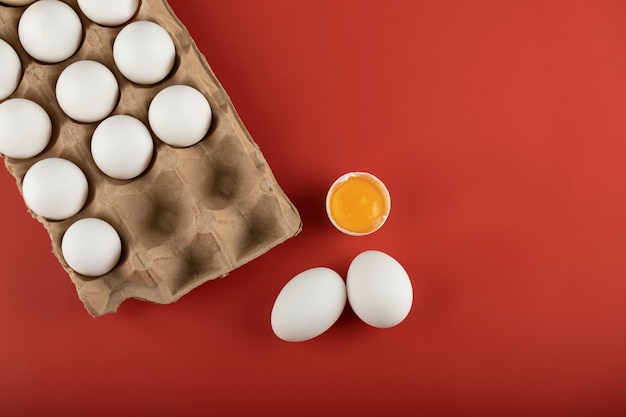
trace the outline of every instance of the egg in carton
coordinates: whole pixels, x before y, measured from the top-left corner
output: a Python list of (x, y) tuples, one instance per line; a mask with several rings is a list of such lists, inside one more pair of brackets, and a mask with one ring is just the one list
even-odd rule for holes
[[(16, 52), (21, 65), (17, 87), (0, 105), (17, 98), (29, 99), (43, 108), (51, 120), (50, 139), (41, 152), (29, 157), (11, 157), (4, 152), (5, 163), (24, 196), (24, 177), (36, 163), (58, 157), (74, 164), (83, 172), (88, 184), (83, 204), (67, 218), (51, 219), (31, 209), (31, 213), (49, 232), (54, 252), (76, 287), (78, 295), (91, 315), (98, 316), (116, 311), (124, 300), (132, 298), (165, 304), (173, 302), (201, 284), (219, 277), (256, 258), (299, 232), (302, 224), (297, 210), (280, 188), (267, 162), (240, 119), (231, 101), (187, 31), (165, 0), (130, 1), (136, 8), (124, 23), (112, 22), (96, 23), (86, 16), (89, 1), (64, 0), (64, 4), (72, 8), (80, 20), (80, 38), (75, 52), (57, 62), (45, 62), (46, 58), (34, 59), (24, 46), (27, 35), (20, 33), (20, 21), (33, 2), (16, 0), (12, 7), (0, 2), (0, 38)], [(105, 174), (95, 161), (90, 144), (95, 133), (104, 120), (116, 115), (132, 116), (149, 129), (151, 154), (137, 177), (119, 179)], [(164, 29), (174, 43), (173, 65), (165, 77), (157, 82), (130, 81), (115, 61), (113, 46), (120, 32), (133, 23), (142, 21), (152, 22)], [(169, 144), (160, 139), (150, 118), (149, 109), (157, 95), (172, 86), (187, 86), (202, 94), (210, 105), (210, 126), (200, 140), (192, 144)], [(80, 121), (80, 105), (76, 117), (67, 117), (68, 109), (61, 107), (58, 86), (61, 76), (72, 64), (91, 61), (104, 65), (114, 76), (120, 89), (109, 114)], [(63, 240), (69, 228), (80, 220), (93, 218), (103, 220), (116, 231), (121, 242), (121, 250), (110, 270), (102, 275), (80, 273), (68, 263), (63, 251)], [(37, 3), (55, 2), (59, 0), (41, 0)], [(168, 115), (158, 115), (160, 121)]]

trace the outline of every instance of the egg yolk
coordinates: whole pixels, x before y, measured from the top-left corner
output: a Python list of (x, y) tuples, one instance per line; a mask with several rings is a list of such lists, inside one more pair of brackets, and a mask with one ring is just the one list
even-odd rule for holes
[(336, 224), (341, 228), (354, 233), (369, 233), (377, 229), (385, 219), (389, 208), (388, 198), (381, 186), (367, 175), (349, 176), (346, 180), (338, 184), (331, 194), (329, 205), (330, 215)]

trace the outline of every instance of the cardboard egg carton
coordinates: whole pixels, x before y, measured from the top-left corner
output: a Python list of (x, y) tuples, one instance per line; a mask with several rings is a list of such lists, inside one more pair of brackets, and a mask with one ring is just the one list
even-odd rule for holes
[[(76, 0), (66, 0), (79, 15), (83, 25), (83, 41), (77, 53), (69, 59), (58, 64), (45, 64), (32, 59), (21, 47), (17, 33), (18, 20), (26, 7), (6, 7), (0, 4), (0, 37), (12, 45), (21, 58), (23, 77), (17, 89), (10, 98), (23, 97), (37, 102), (48, 112), (53, 123), (53, 134), (49, 146), (36, 157), (23, 160), (4, 157), (6, 166), (15, 178), (20, 192), (23, 175), (36, 162), (47, 157), (63, 157), (77, 164), (87, 176), (90, 189), (86, 205), (77, 215), (62, 221), (50, 221), (31, 213), (49, 232), (54, 252), (76, 286), (78, 295), (92, 316), (115, 312), (124, 300), (131, 298), (166, 304), (171, 303), (198, 286), (210, 280), (227, 275), (232, 270), (256, 258), (300, 231), (301, 221), (296, 209), (281, 190), (266, 161), (239, 118), (232, 103), (187, 31), (164, 0), (143, 0), (133, 20), (151, 20), (167, 30), (175, 44), (177, 55), (173, 72), (161, 83), (150, 86), (139, 86), (125, 79), (114, 64), (112, 46), (115, 36), (124, 26), (109, 28), (94, 24), (80, 12)], [(120, 101), (112, 114), (126, 114), (136, 117), (149, 127), (147, 113), (152, 98), (165, 87), (177, 84), (190, 85), (203, 93), (210, 103), (213, 113), (212, 125), (207, 136), (197, 144), (187, 148), (174, 148), (153, 137), (155, 147), (152, 163), (144, 174), (132, 180), (116, 180), (105, 175), (95, 166), (90, 151), (90, 138), (98, 123), (84, 124), (71, 121), (58, 106), (55, 95), (56, 78), (69, 64), (82, 59), (98, 60), (114, 72), (120, 87)], [(86, 217), (96, 217), (107, 221), (119, 232), (123, 247), (122, 259), (112, 271), (100, 277), (86, 277), (76, 273), (64, 262), (61, 250), (61, 239), (67, 228), (77, 220)]]

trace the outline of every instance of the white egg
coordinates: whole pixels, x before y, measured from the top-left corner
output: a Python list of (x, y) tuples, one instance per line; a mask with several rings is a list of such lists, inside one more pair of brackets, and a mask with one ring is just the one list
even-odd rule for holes
[(82, 12), (92, 21), (100, 25), (107, 26), (117, 26), (127, 22), (134, 16), (138, 8), (139, 0), (78, 0), (78, 5)]
[(80, 211), (86, 202), (88, 194), (88, 182), (82, 170), (72, 162), (61, 158), (47, 158), (39, 161), (29, 168), (23, 179), (22, 186), (22, 192), (26, 205), (35, 213), (51, 220), (61, 220), (69, 218)]
[(393, 327), (403, 321), (409, 313), (413, 303), (413, 292), (410, 279), (406, 271), (398, 261), (383, 252), (373, 250), (369, 250), (358, 255), (351, 263), (348, 270), (346, 283), (349, 303), (356, 315), (366, 323), (374, 327), (383, 328)]
[(281, 339), (292, 342), (298, 342), (308, 340), (320, 335), (330, 328), (338, 319), (343, 312), (346, 302), (346, 291), (345, 284), (341, 276), (331, 269), (323, 267), (316, 267), (302, 272), (294, 277), (283, 287), (275, 301), (271, 314), (271, 325), (274, 333)]
[(151, 135), (148, 129), (140, 120), (128, 115), (116, 115), (108, 118), (99, 124), (92, 136), (91, 151), (94, 161), (100, 170), (110, 177), (125, 180), (134, 178), (143, 173), (151, 161), (153, 152), (153, 143)]
[(0, 66), (0, 101), (11, 95), (16, 89), (21, 79), (21, 62), (19, 57), (11, 45), (0, 38), (0, 63), (3, 63)]
[(113, 53), (115, 64), (123, 75), (129, 80), (138, 84), (148, 85), (160, 82), (169, 74), (173, 67), (175, 60), (175, 45), (166, 30), (156, 23), (148, 21), (135, 21), (124, 27), (116, 37), (113, 47)]
[(121, 240), (116, 230), (106, 221), (96, 218), (84, 218), (72, 224), (63, 235), (61, 246), (62, 254), (68, 266), (78, 273), (86, 276), (95, 277), (103, 275), (111, 271), (118, 263), (121, 255), (122, 245)]
[(212, 111), (209, 103), (203, 94), (194, 88), (186, 85), (173, 85), (162, 90), (153, 99), (149, 107), (148, 117), (150, 126), (157, 137), (164, 142), (175, 147), (187, 147), (195, 144), (204, 138), (210, 127), (212, 120)]
[(50, 140), (52, 132), (52, 125), (50, 117), (44, 109), (38, 104), (33, 101), (22, 98), (14, 98), (1, 103), (0, 106), (0, 152), (11, 158), (25, 159), (36, 156), (44, 150), (48, 144)]
[(90, 60), (82, 60), (73, 63), (64, 69), (57, 80), (56, 89), (56, 95), (58, 103), (67, 116), (79, 122), (90, 123), (100, 121), (109, 115), (117, 104), (119, 96), (119, 86), (113, 73), (104, 65), (98, 62)]
[(79, 17), (72, 7), (58, 0), (40, 0), (27, 8), (21, 16), (18, 26), (18, 36), (23, 47), (30, 56), (45, 63), (58, 63), (69, 58), (78, 50), (82, 37), (82, 24)]

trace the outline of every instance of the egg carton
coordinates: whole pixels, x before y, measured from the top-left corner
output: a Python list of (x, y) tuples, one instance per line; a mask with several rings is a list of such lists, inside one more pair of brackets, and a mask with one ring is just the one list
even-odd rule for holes
[[(9, 98), (28, 98), (39, 104), (48, 112), (53, 124), (53, 133), (49, 146), (40, 154), (30, 159), (15, 159), (4, 156), (6, 166), (15, 179), (21, 193), (23, 176), (33, 164), (44, 158), (61, 157), (72, 161), (82, 169), (89, 181), (89, 196), (84, 208), (76, 215), (62, 221), (51, 221), (30, 212), (49, 232), (54, 253), (75, 285), (79, 297), (92, 317), (115, 312), (124, 300), (131, 298), (163, 304), (171, 303), (205, 282), (226, 275), (236, 268), (256, 258), (299, 232), (302, 224), (297, 210), (280, 188), (267, 162), (240, 119), (231, 101), (187, 30), (165, 0), (142, 0), (137, 13), (131, 21), (150, 20), (165, 28), (174, 42), (177, 54), (174, 68), (168, 77), (156, 85), (140, 86), (125, 79), (113, 62), (112, 43), (123, 26), (103, 27), (92, 22), (82, 14), (75, 0), (66, 0), (80, 17), (83, 27), (83, 40), (77, 52), (70, 58), (58, 64), (45, 64), (32, 59), (21, 46), (17, 32), (18, 22), (26, 7), (11, 7), (0, 5), (0, 36), (14, 48), (20, 57), (23, 76), (17, 89)], [(54, 85), (61, 71), (76, 60), (95, 60), (107, 66), (116, 76), (120, 89), (119, 103), (112, 114), (126, 114), (136, 117), (148, 126), (148, 106), (159, 91), (170, 85), (183, 84), (196, 88), (209, 100), (213, 114), (211, 128), (203, 141), (186, 148), (173, 148), (154, 137), (154, 157), (146, 172), (133, 180), (117, 180), (104, 175), (95, 165), (90, 152), (90, 139), (98, 123), (78, 123), (68, 118), (57, 104)], [(110, 223), (119, 233), (123, 246), (121, 259), (112, 271), (100, 277), (87, 277), (74, 272), (64, 261), (61, 250), (61, 240), (68, 227), (76, 221), (88, 217), (97, 217)]]

